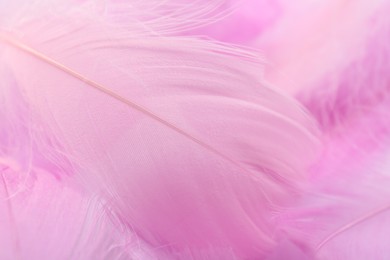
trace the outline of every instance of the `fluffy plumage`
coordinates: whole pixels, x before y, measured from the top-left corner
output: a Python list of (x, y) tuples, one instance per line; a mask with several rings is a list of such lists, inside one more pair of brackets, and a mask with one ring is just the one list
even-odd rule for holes
[[(287, 1), (195, 1), (177, 0), (163, 1), (20, 1), (0, 1), (0, 167), (1, 173), (0, 234), (0, 258), (14, 259), (245, 259), (387, 259), (385, 239), (388, 177), (384, 171), (388, 148), (388, 84), (385, 69), (388, 63), (386, 41), (388, 20), (381, 8), (389, 8), (384, 1), (374, 1), (369, 5), (363, 1), (319, 1), (315, 4), (305, 0), (295, 6)], [(262, 48), (269, 60), (267, 64), (256, 50), (231, 44), (239, 43)], [(362, 246), (365, 237), (380, 233), (374, 247)], [(245, 32), (216, 29), (229, 27), (238, 21)], [(195, 34), (221, 40), (225, 42), (191, 36)], [(328, 17), (341, 17), (337, 24)], [(262, 16), (252, 15), (256, 9)], [(325, 33), (318, 36), (318, 27)]]

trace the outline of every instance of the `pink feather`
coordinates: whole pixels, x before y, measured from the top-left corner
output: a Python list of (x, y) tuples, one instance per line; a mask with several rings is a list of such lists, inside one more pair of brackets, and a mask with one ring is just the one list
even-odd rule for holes
[[(272, 212), (283, 206), (297, 190), (317, 143), (314, 123), (297, 103), (265, 85), (257, 71), (261, 65), (261, 60), (250, 52), (191, 38), (154, 36), (142, 31), (143, 27), (128, 31), (94, 16), (92, 11), (84, 15), (83, 9), (75, 8), (67, 11), (44, 13), (12, 26), (11, 32), (2, 34), (2, 61), (14, 79), (13, 88), (21, 89), (35, 128), (31, 130), (33, 138), (41, 141), (52, 140), (60, 145), (47, 153), (62, 168), (69, 167), (68, 172), (82, 180), (91, 191), (98, 194), (109, 203), (111, 209), (130, 234), (134, 233), (157, 251), (167, 252), (185, 258), (192, 256), (196, 258), (236, 257), (241, 258), (260, 257), (269, 251), (276, 242), (273, 237)], [(71, 160), (72, 168), (61, 162)], [(304, 160), (300, 154), (308, 154)]]
[[(386, 1), (316, 1), (302, 0), (297, 3), (285, 0), (205, 1), (174, 0), (162, 1), (62, 0), (0, 1), (0, 259), (356, 259), (389, 259), (390, 254), (386, 244), (389, 225), (388, 176), (389, 136), (389, 83), (387, 72), (390, 60), (387, 42), (390, 30), (386, 13), (390, 8)], [(254, 48), (261, 48), (266, 59)]]

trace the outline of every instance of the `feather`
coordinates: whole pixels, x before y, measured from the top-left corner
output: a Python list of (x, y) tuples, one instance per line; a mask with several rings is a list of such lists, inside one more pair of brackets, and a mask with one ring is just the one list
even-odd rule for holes
[[(0, 259), (119, 259), (125, 255), (125, 245), (134, 239), (129, 236), (127, 241), (118, 228), (112, 224), (110, 219), (104, 215), (105, 211), (103, 206), (97, 201), (92, 199), (76, 189), (56, 180), (51, 174), (38, 169), (34, 170), (37, 177), (30, 177), (26, 181), (21, 172), (15, 172), (9, 168), (7, 169), (1, 168), (0, 200), (0, 226), (1, 230), (0, 239), (1, 246)], [(117, 243), (117, 248), (113, 247)]]
[(285, 223), (285, 232), (291, 234), (293, 240), (307, 247), (315, 259), (388, 259), (390, 255), (386, 240), (389, 229), (389, 190), (390, 180), (388, 172), (389, 140), (389, 78), (386, 72), (389, 68), (389, 53), (387, 43), (389, 35), (388, 3), (383, 3), (380, 9), (376, 9), (370, 18), (370, 30), (359, 32), (361, 45), (355, 56), (348, 57), (341, 69), (337, 67), (327, 72), (317, 80), (317, 86), (300, 93), (300, 99), (318, 120), (323, 131), (324, 147), (319, 161), (313, 165), (311, 172), (311, 192), (305, 195), (296, 208), (287, 211), (280, 221)]
[(381, 9), (386, 1), (376, 0), (368, 2), (363, 0), (353, 1), (345, 0), (316, 1), (302, 0), (298, 3), (286, 0), (278, 1), (282, 13), (266, 32), (257, 36), (251, 45), (261, 49), (266, 55), (269, 65), (266, 72), (266, 79), (274, 85), (293, 95), (303, 92), (309, 92), (316, 88), (316, 91), (335, 92), (335, 88), (331, 90), (329, 84), (318, 86), (319, 82), (332, 72), (341, 71), (354, 59), (361, 55), (370, 32), (376, 12)]
[[(387, 44), (389, 36), (388, 1), (328, 1), (210, 0), (125, 1), (99, 0), (26, 0), (0, 1), (0, 259), (221, 259), (390, 259), (386, 236), (389, 231), (389, 118), (389, 54)], [(252, 47), (261, 48), (267, 59), (262, 56)]]
[(266, 0), (232, 0), (230, 1), (225, 1), (225, 5), (220, 8), (222, 13), (226, 13), (228, 14), (218, 19), (214, 19), (214, 22), (195, 29), (187, 33), (191, 34), (202, 35), (214, 39), (225, 42), (244, 45), (248, 46), (257, 47), (257, 43), (258, 39), (277, 26), (284, 14), (287, 3), (281, 3), (284, 1)]
[[(242, 259), (262, 257), (275, 246), (273, 215), (297, 195), (306, 178), (306, 169), (315, 156), (318, 144), (316, 124), (297, 101), (266, 85), (261, 74), (262, 60), (250, 51), (189, 37), (165, 36), (167, 31), (154, 27), (153, 17), (131, 27), (123, 26), (124, 20), (114, 21), (100, 15), (99, 8), (90, 8), (87, 2), (71, 7), (49, 5), (49, 9), (28, 4), (25, 10), (39, 10), (39, 12), (17, 13), (25, 19), (15, 19), (8, 14), (0, 39), (2, 64), (14, 83), (12, 87), (21, 92), (28, 105), (31, 129), (30, 137), (38, 147), (52, 147), (45, 150), (45, 159), (81, 182), (86, 189), (108, 203), (110, 211), (125, 229), (125, 237), (135, 235), (157, 258), (202, 259)], [(127, 250), (134, 253), (139, 247), (130, 245)]]
[(19, 90), (14, 79), (6, 68), (2, 67), (2, 73), (0, 87), (1, 93), (0, 134), (1, 138), (0, 169), (0, 259), (117, 259), (130, 258), (130, 253), (139, 254), (143, 251), (125, 252), (126, 244), (136, 244), (141, 249), (141, 244), (132, 236), (124, 236), (119, 225), (115, 224), (114, 219), (109, 213), (105, 202), (78, 185), (70, 178), (73, 171), (68, 159), (56, 151), (58, 145), (46, 134), (44, 139), (35, 138), (34, 133), (42, 131), (31, 116), (31, 110)]

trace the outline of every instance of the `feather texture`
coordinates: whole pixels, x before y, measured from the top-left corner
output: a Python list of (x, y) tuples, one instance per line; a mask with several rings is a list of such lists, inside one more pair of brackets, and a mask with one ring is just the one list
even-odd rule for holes
[(390, 184), (388, 163), (389, 131), (390, 127), (388, 118), (389, 104), (389, 80), (386, 72), (389, 67), (389, 53), (387, 43), (389, 36), (389, 19), (385, 14), (389, 9), (389, 4), (385, 3), (370, 16), (371, 26), (369, 31), (359, 31), (359, 47), (352, 57), (345, 59), (342, 69), (323, 70), (324, 76), (317, 79), (318, 85), (300, 93), (300, 99), (318, 120), (323, 130), (324, 148), (320, 159), (311, 170), (311, 192), (300, 201), (300, 206), (287, 213), (287, 219), (293, 220), (286, 225), (291, 235), (311, 249), (315, 259), (389, 259), (389, 250), (386, 241), (388, 230), (389, 211), (388, 188)]
[[(261, 257), (274, 247), (272, 215), (299, 192), (300, 183), (305, 180), (305, 170), (315, 154), (318, 143), (316, 125), (297, 102), (265, 85), (259, 73), (262, 61), (251, 52), (192, 38), (141, 35), (138, 30), (121, 29), (116, 25), (94, 17), (92, 12), (86, 14), (76, 7), (66, 12), (41, 14), (8, 28), (9, 32), (1, 33), (2, 61), (16, 83), (12, 87), (19, 89), (27, 101), (33, 122), (45, 129), (43, 133), (33, 129), (33, 138), (37, 140), (53, 139), (60, 144), (54, 152), (53, 158), (64, 156), (71, 161), (72, 171), (89, 189), (109, 202), (112, 211), (126, 228), (157, 251), (173, 254), (182, 259), (189, 257), (211, 259), (218, 257), (243, 258)], [(54, 163), (66, 167), (59, 159)]]
[[(386, 43), (389, 37), (388, 0), (324, 1), (214, 0), (120, 1), (104, 0), (26, 0), (0, 1), (0, 259), (192, 259), (196, 260), (233, 259), (389, 259), (390, 255), (386, 244), (389, 225), (389, 123), (389, 51)], [(260, 47), (267, 60), (255, 49)]]

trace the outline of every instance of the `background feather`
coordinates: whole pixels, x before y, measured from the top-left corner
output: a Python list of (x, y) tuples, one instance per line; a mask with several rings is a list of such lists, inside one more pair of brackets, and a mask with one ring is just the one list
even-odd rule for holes
[(387, 43), (389, 36), (389, 21), (386, 13), (389, 8), (388, 3), (383, 3), (380, 9), (376, 9), (365, 23), (370, 25), (370, 30), (360, 32), (360, 47), (353, 52), (355, 56), (347, 56), (341, 68), (336, 67), (329, 71), (323, 70), (324, 76), (317, 79), (316, 84), (309, 90), (302, 91), (299, 97), (318, 120), (324, 132), (324, 148), (320, 158), (311, 171), (311, 183), (312, 191), (302, 200), (299, 207), (286, 213), (288, 233), (302, 244), (311, 249), (315, 259), (386, 259), (390, 257), (386, 239), (388, 231), (389, 179), (388, 171), (389, 123), (388, 117), (389, 105), (389, 79), (387, 73), (389, 66), (389, 55)]

